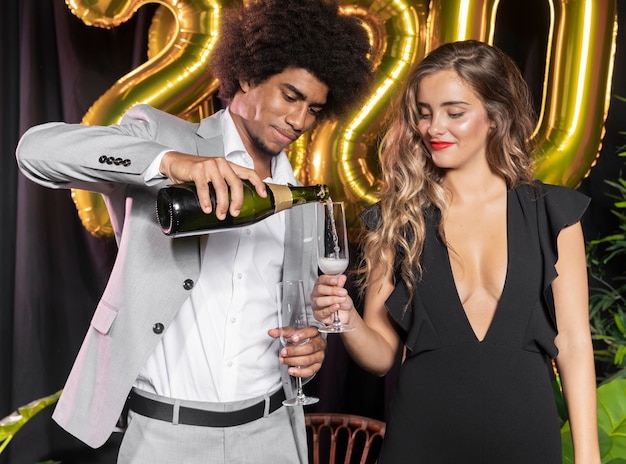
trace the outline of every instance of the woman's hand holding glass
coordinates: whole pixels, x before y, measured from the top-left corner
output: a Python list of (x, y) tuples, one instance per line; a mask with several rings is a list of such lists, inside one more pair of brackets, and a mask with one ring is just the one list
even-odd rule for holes
[[(345, 210), (344, 202), (324, 202), (317, 204), (317, 214), (318, 266), (325, 275), (337, 277), (346, 271), (349, 263), (349, 254)], [(320, 332), (329, 333), (343, 333), (355, 330), (352, 326), (342, 323), (337, 311), (332, 321), (319, 328)], [(346, 284), (344, 279), (342, 286)]]
[(311, 299), (313, 314), (316, 320), (322, 323), (328, 324), (332, 324), (336, 318), (340, 318), (344, 325), (354, 327), (350, 313), (356, 311), (353, 301), (344, 287), (346, 283), (347, 279), (346, 275), (332, 276), (328, 274), (319, 276), (311, 294)]

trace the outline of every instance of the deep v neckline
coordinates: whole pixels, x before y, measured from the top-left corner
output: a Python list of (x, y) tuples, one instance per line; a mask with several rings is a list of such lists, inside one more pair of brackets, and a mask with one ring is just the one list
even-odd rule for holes
[(482, 339), (480, 339), (471, 323), (460, 297), (453, 271), (448, 247), (443, 244), (449, 278), (450, 282), (457, 304), (458, 311), (465, 322), (465, 325), (476, 342), (480, 344), (487, 340), (493, 330), (496, 319), (501, 311), (501, 307), (508, 287), (511, 256), (511, 248), (510, 250), (511, 238), (510, 210), (511, 206), (511, 190), (507, 190), (506, 197), (506, 249), (507, 257), (504, 283), (499, 296), (494, 313)]

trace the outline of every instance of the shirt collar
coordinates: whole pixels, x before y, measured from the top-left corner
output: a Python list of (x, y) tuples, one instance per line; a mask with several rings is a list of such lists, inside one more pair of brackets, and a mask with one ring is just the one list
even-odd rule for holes
[[(254, 169), (253, 159), (248, 153), (238, 132), (228, 108), (224, 110), (222, 121), (222, 129), (225, 158), (229, 161), (239, 165), (250, 169)], [(278, 155), (272, 158), (271, 163), (271, 177), (264, 179), (264, 181), (280, 184), (285, 184), (300, 185), (293, 173), (293, 169), (285, 152), (281, 151)]]

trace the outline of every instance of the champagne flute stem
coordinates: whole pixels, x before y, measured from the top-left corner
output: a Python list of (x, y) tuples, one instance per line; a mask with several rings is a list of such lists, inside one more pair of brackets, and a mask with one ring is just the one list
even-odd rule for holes
[(297, 388), (296, 397), (299, 403), (303, 402), (305, 396), (303, 392), (302, 378), (300, 377), (296, 377), (296, 382)]

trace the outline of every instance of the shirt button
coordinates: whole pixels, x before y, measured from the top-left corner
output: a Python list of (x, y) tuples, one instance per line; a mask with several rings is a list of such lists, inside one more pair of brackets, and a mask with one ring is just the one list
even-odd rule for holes
[(156, 323), (153, 325), (153, 329), (152, 329), (155, 334), (160, 334), (163, 332), (164, 328), (163, 324), (161, 323)]
[(251, 235), (251, 230), (250, 229), (246, 229), (246, 233), (247, 235)]
[(194, 286), (194, 281), (191, 279), (186, 279), (183, 283), (183, 288), (186, 290), (191, 290)]
[(242, 273), (238, 273), (237, 276), (238, 279), (242, 279), (243, 275)]
[(229, 361), (227, 364), (228, 367), (232, 367), (233, 363), (232, 361)]
[(237, 319), (235, 318), (231, 318), (231, 323), (235, 324), (233, 323), (235, 323)]

